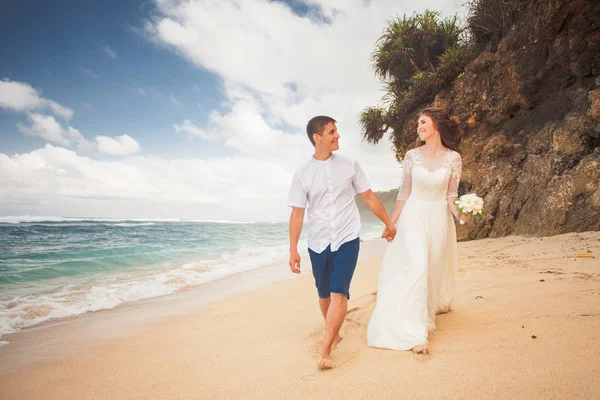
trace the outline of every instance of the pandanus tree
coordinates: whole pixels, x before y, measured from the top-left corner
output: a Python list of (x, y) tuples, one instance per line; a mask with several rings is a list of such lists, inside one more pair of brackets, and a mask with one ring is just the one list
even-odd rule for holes
[(398, 159), (402, 158), (405, 150), (402, 145), (401, 138), (397, 137), (400, 131), (399, 127), (406, 123), (406, 115), (415, 108), (432, 99), (443, 86), (453, 81), (463, 70), (472, 57), (471, 47), (464, 34), (465, 29), (456, 16), (441, 19), (438, 12), (427, 10), (422, 14), (399, 17), (389, 21), (372, 54), (374, 72), (384, 85), (383, 106), (368, 107), (360, 114), (360, 121), (363, 137), (367, 142), (375, 144), (379, 142), (386, 132), (391, 128)]

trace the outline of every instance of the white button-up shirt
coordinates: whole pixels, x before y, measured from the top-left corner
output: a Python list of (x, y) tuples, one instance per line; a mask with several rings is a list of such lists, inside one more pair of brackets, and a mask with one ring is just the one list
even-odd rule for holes
[(355, 195), (366, 191), (370, 189), (369, 181), (360, 167), (356, 162), (341, 156), (333, 154), (326, 161), (320, 161), (313, 158), (300, 168), (294, 176), (290, 190), (287, 204), (291, 207), (306, 208), (308, 202), (308, 247), (318, 253), (322, 252), (331, 244), (331, 251), (337, 251), (342, 244), (358, 238), (361, 228), (359, 211), (355, 201)]

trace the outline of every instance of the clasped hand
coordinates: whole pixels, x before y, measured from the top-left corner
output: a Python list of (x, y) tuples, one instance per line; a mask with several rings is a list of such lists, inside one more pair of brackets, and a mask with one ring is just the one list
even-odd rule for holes
[(394, 238), (396, 234), (396, 230), (395, 226), (391, 225), (393, 226), (386, 226), (381, 236), (381, 237), (385, 239), (389, 242), (391, 242)]

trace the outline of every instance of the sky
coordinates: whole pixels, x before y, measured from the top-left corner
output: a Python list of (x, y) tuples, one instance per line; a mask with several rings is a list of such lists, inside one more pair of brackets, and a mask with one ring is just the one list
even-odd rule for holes
[(285, 203), (294, 172), (312, 156), (314, 150), (305, 133), (306, 122), (316, 114), (335, 117), (340, 135), (340, 154), (357, 161), (368, 176), (373, 190), (388, 190), (399, 185), (400, 171), (387, 136), (376, 147), (362, 141), (358, 117), (363, 108), (380, 104), (382, 85), (374, 75), (370, 56), (389, 19), (430, 9), (440, 11), (442, 16), (465, 15), (459, 1), (355, 0), (115, 0), (57, 1), (6, 0), (0, 18), (0, 216), (44, 216), (161, 219), (165, 218), (279, 222), (290, 217)]

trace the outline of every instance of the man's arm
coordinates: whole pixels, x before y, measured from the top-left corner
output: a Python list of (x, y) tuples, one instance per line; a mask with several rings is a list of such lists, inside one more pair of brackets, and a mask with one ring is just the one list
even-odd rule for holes
[(298, 252), (297, 247), (302, 228), (305, 210), (305, 208), (293, 207), (291, 212), (289, 224), (290, 246), (289, 250), (290, 254), (289, 265), (292, 272), (298, 274), (300, 273), (300, 256)]
[(375, 215), (387, 226), (383, 233), (382, 237), (390, 241), (394, 238), (396, 233), (396, 229), (394, 225), (388, 215), (383, 205), (377, 196), (370, 189), (360, 194), (362, 198), (365, 203), (373, 213)]

